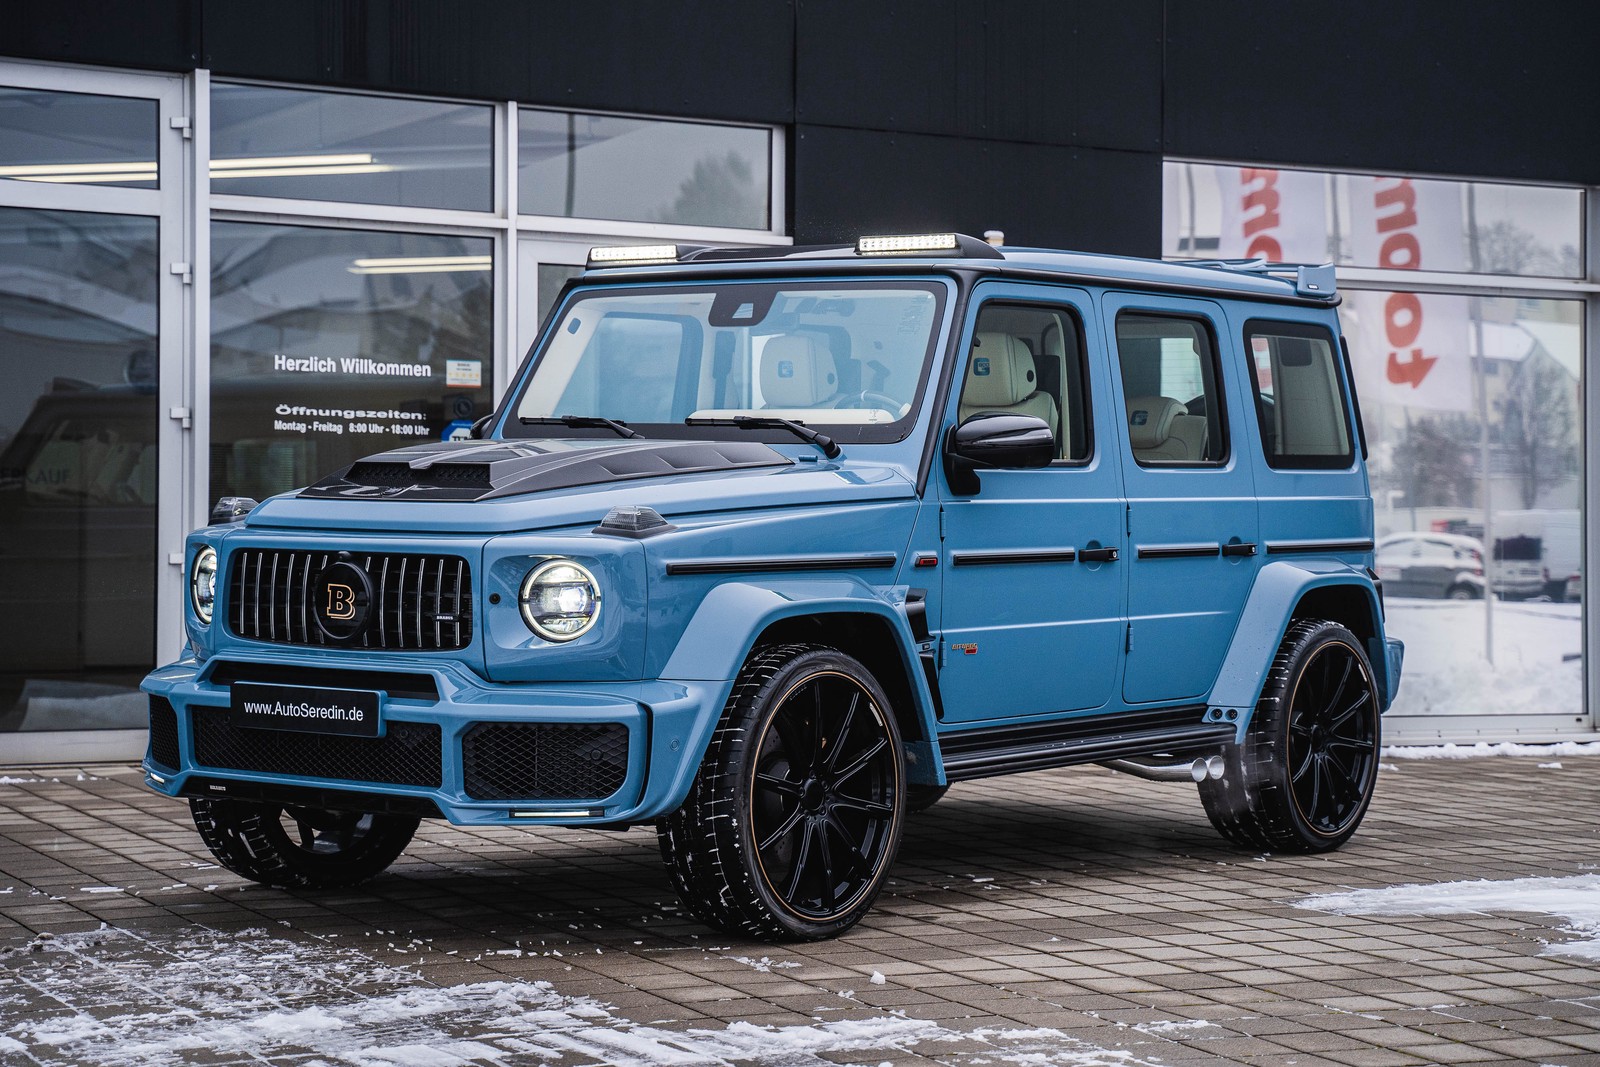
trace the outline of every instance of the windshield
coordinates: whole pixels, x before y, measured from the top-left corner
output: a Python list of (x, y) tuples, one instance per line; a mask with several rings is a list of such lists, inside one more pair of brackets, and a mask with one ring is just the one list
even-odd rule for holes
[[(735, 418), (785, 419), (820, 428), (842, 441), (895, 441), (907, 435), (924, 382), (946, 288), (935, 282), (823, 282), (732, 282), (682, 287), (579, 291), (551, 326), (545, 347), (520, 394), (505, 432), (525, 436), (568, 435), (580, 419), (601, 418), (627, 424), (649, 437), (728, 437)], [(756, 431), (763, 440), (793, 439), (766, 426)], [(544, 421), (576, 416), (565, 428)], [(581, 435), (604, 434), (590, 426)]]

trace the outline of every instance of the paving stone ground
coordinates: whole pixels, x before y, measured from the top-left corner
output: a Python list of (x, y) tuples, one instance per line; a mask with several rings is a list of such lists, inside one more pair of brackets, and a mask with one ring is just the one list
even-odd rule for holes
[(181, 804), (144, 791), (135, 767), (0, 771), (0, 1064), (235, 1064), (372, 1065), (752, 1063), (788, 1067), (822, 1064), (1064, 1065), (1229, 1063), (1376, 1066), (1436, 1063), (1600, 1064), (1600, 962), (1551, 951), (1576, 937), (1550, 914), (1343, 916), (1295, 907), (1309, 894), (1410, 883), (1584, 875), (1599, 866), (1600, 758), (1502, 758), (1386, 764), (1367, 823), (1346, 849), (1321, 858), (1240, 853), (1213, 833), (1192, 787), (1147, 783), (1092, 766), (963, 784), (910, 824), (892, 882), (865, 923), (835, 942), (774, 946), (716, 934), (682, 915), (659, 862), (653, 831), (467, 830), (430, 822), (391, 871), (358, 891), (302, 893), (260, 888), (212, 865)]

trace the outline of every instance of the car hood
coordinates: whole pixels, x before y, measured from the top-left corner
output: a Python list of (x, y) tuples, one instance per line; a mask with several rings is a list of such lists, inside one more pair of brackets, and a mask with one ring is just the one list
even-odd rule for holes
[(250, 529), (271, 527), (436, 532), (507, 532), (597, 523), (614, 505), (650, 506), (668, 518), (700, 512), (893, 500), (914, 496), (913, 485), (898, 469), (887, 465), (792, 459), (759, 442), (518, 440), (437, 443), (393, 450), (362, 459), (304, 490), (270, 499), (251, 512), (245, 523)]

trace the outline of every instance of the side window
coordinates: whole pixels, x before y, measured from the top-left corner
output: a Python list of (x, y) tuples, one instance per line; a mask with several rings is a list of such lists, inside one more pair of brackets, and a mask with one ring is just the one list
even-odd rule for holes
[(1269, 467), (1280, 469), (1345, 469), (1354, 461), (1345, 397), (1338, 369), (1337, 347), (1329, 329), (1309, 324), (1252, 320), (1244, 326), (1263, 449)]
[(984, 412), (1033, 414), (1049, 424), (1055, 436), (1058, 462), (1077, 463), (1087, 461), (1092, 453), (1083, 335), (1077, 315), (1067, 307), (987, 303), (980, 311), (958, 405), (959, 421)]
[(1217, 466), (1227, 461), (1228, 446), (1216, 345), (1208, 325), (1197, 319), (1141, 313), (1119, 314), (1116, 325), (1117, 347), (1133, 456), (1140, 466)]

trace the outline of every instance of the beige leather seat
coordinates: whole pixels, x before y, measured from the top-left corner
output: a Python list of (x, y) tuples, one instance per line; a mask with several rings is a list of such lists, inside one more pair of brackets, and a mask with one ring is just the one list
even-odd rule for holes
[(1176, 399), (1160, 396), (1130, 398), (1127, 402), (1128, 420), (1132, 449), (1137, 460), (1143, 463), (1197, 462), (1206, 459), (1207, 423), (1205, 418), (1188, 414), (1184, 405)]
[(815, 337), (804, 334), (791, 334), (771, 338), (762, 350), (761, 389), (765, 408), (810, 408), (827, 406), (838, 394), (839, 381), (835, 361), (828, 349)]
[(978, 412), (993, 412), (1027, 414), (1039, 417), (1049, 425), (1059, 445), (1062, 437), (1056, 401), (1047, 393), (1038, 391), (1038, 378), (1032, 355), (1021, 339), (1008, 334), (980, 332), (969, 362), (958, 410), (958, 419), (963, 420)]

